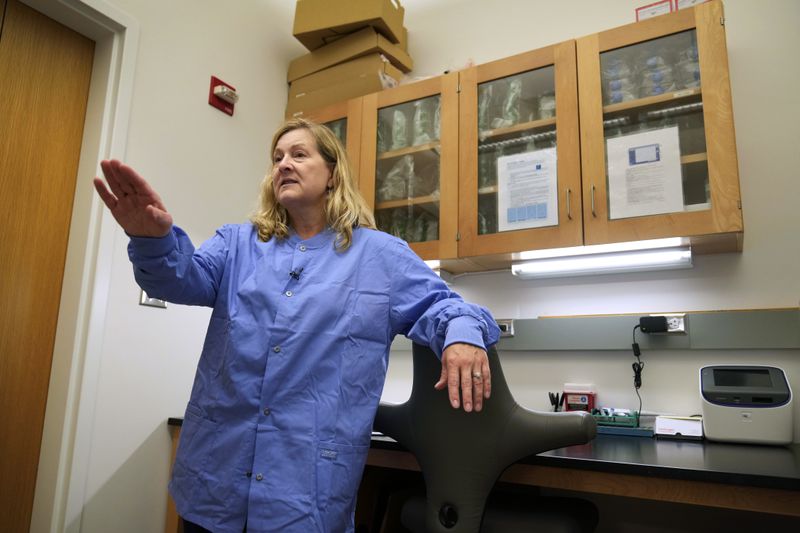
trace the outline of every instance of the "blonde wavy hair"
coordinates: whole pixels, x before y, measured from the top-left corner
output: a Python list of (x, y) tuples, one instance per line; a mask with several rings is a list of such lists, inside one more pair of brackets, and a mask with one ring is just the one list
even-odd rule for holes
[[(362, 227), (376, 229), (374, 216), (356, 187), (355, 177), (342, 144), (328, 127), (300, 118), (295, 118), (287, 121), (277, 130), (273, 137), (270, 153), (271, 158), (279, 139), (288, 132), (298, 129), (306, 129), (315, 140), (318, 151), (332, 169), (332, 186), (328, 191), (324, 208), (327, 225), (335, 231), (337, 235), (335, 246), (338, 251), (345, 251), (352, 243), (353, 227)], [(289, 215), (285, 208), (278, 203), (273, 187), (274, 163), (261, 183), (258, 207), (250, 219), (256, 228), (260, 239), (266, 243), (273, 237), (283, 239), (289, 236)]]

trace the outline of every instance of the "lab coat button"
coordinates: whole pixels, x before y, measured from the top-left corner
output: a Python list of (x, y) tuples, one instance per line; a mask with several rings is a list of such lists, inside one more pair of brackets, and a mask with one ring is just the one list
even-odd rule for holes
[(278, 345), (277, 345), (273, 347), (273, 351), (276, 353), (282, 352), (281, 351), (281, 347)]
[(264, 408), (263, 412), (265, 416), (269, 416), (271, 412), (269, 408)]
[(293, 292), (291, 290), (287, 290), (285, 293), (285, 296), (289, 297), (293, 296)]
[(304, 245), (300, 245), (299, 248), (299, 249), (301, 252), (305, 252), (307, 249), (308, 248)]
[(260, 473), (259, 472), (256, 476), (256, 480), (259, 481), (263, 480), (263, 475)]

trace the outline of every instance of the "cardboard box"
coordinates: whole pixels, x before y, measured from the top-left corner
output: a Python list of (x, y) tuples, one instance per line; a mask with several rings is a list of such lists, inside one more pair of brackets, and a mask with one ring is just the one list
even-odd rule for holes
[(393, 43), (399, 43), (403, 29), (404, 9), (398, 0), (350, 0), (344, 2), (325, 0), (297, 0), (293, 30), (293, 35), (307, 48), (312, 51), (326, 44), (337, 37), (357, 31), (367, 26), (372, 26)]
[(410, 72), (413, 67), (413, 60), (399, 45), (393, 44), (371, 27), (367, 27), (321, 47), (314, 51), (296, 58), (290, 62), (287, 74), (287, 81), (292, 82), (297, 79), (356, 58), (376, 53), (381, 53), (396, 67), (403, 72)]
[(403, 74), (378, 52), (365, 56), (359, 57), (295, 80), (290, 84), (290, 96), (304, 92), (308, 92), (331, 87), (338, 84), (381, 72), (398, 82)]
[(403, 51), (408, 52), (408, 33), (407, 28), (403, 27), (399, 41), (397, 44)]
[[(403, 25), (399, 41), (395, 44), (400, 47), (403, 51), (408, 52), (408, 32), (407, 28)], [(328, 43), (336, 42), (338, 40), (345, 37), (350, 34), (343, 34), (341, 35), (333, 36), (328, 39)]]
[(383, 60), (376, 54), (377, 60), (369, 56), (365, 58), (359, 58), (355, 60), (361, 64), (361, 68), (355, 68), (347, 63), (339, 65), (297, 80), (290, 86), (286, 112), (286, 116), (300, 116), (311, 111), (339, 102), (392, 87), (397, 85), (402, 73), (388, 62)]
[(290, 96), (286, 108), (286, 117), (302, 116), (308, 113), (332, 104), (385, 89), (386, 79), (377, 73), (331, 87)]

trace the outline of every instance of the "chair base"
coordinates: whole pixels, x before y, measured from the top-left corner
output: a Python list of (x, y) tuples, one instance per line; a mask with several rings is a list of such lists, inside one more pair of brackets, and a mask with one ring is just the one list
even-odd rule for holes
[[(597, 509), (593, 503), (577, 498), (522, 496), (514, 494), (497, 493), (491, 496), (486, 508), (479, 533), (589, 533), (595, 530), (599, 517)], [(401, 514), (401, 524), (412, 533), (426, 533), (425, 521), (426, 501), (424, 495), (414, 495), (404, 503)]]

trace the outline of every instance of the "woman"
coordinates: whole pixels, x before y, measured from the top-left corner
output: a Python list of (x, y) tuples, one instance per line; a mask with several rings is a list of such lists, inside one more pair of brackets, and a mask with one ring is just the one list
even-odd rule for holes
[(113, 159), (100, 164), (111, 191), (98, 177), (94, 182), (99, 195), (130, 238), (129, 253), (137, 282), (149, 295), (177, 303), (213, 307), (212, 316), (185, 417), (170, 490), (188, 529), (194, 525), (216, 532), (335, 532), (352, 531), (355, 499), (369, 445), (372, 424), (384, 382), (390, 344), (397, 333), (430, 346), (442, 359), (442, 374), (435, 388), (446, 388), (453, 407), (480, 410), (492, 387), (485, 347), (496, 342), (500, 333), (490, 314), (448, 290), (447, 286), (400, 240), (376, 230), (373, 217), (356, 190), (344, 150), (328, 128), (300, 119), (289, 121), (275, 133), (272, 144), (273, 166), (261, 185), (260, 207), (250, 223), (224, 226), (197, 250), (169, 215), (159, 197), (134, 170)]

